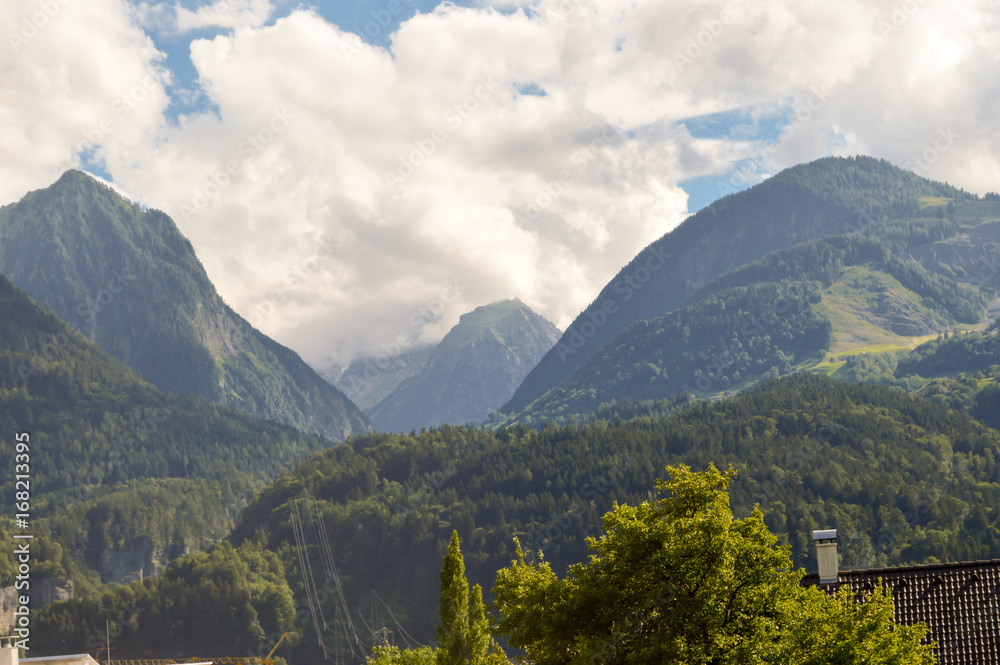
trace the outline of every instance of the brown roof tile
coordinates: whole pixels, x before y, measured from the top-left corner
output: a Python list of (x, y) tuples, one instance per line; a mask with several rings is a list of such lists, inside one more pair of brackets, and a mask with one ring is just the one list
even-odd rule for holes
[[(937, 656), (939, 665), (1000, 665), (1000, 559), (993, 560), (839, 572), (837, 584), (821, 585), (831, 592), (846, 583), (857, 594), (872, 590), (880, 580), (892, 590), (897, 622), (906, 626), (923, 621), (929, 627), (928, 640), (937, 642)], [(814, 574), (803, 577), (804, 585), (819, 585), (819, 575)]]

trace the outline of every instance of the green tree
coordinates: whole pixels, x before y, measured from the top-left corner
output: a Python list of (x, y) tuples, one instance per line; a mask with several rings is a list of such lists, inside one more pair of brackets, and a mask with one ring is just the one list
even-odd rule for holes
[(437, 665), (463, 665), (469, 662), (469, 588), (465, 573), (464, 561), (460, 548), (460, 541), (457, 531), (453, 531), (447, 554), (444, 559), (440, 575), (441, 583), (439, 612), (440, 622), (437, 628), (438, 651), (437, 656)]
[(469, 609), (469, 630), (468, 645), (471, 662), (482, 662), (489, 650), (491, 641), (490, 628), (482, 593), (481, 585), (473, 585), (471, 593)]
[(374, 647), (372, 657), (368, 659), (368, 665), (435, 665), (436, 661), (435, 650), (429, 647), (423, 647), (416, 649), (406, 649), (402, 650), (395, 646), (384, 645)]
[(475, 585), (470, 592), (457, 530), (453, 532), (447, 553), (442, 564), (439, 614), (440, 622), (437, 628), (438, 647), (435, 651), (426, 647), (414, 650), (401, 650), (396, 647), (387, 645), (375, 648), (368, 665), (428, 665), (433, 662), (439, 665), (506, 665), (508, 661), (490, 634), (490, 627), (480, 585)]
[(919, 644), (927, 629), (923, 626), (902, 626), (895, 624), (891, 592), (882, 585), (867, 595), (863, 602), (859, 602), (852, 591), (844, 584), (832, 598), (816, 587), (801, 590), (796, 603), (798, 611), (788, 612), (790, 622), (782, 649), (782, 661), (799, 665), (847, 665), (855, 663), (893, 664), (898, 663), (933, 663), (932, 646)]
[[(685, 465), (669, 468), (670, 480), (655, 483), (663, 498), (636, 506), (618, 505), (604, 517), (604, 535), (587, 541), (594, 553), (588, 562), (571, 566), (565, 579), (559, 580), (545, 561), (528, 564), (518, 543), (516, 561), (498, 573), (494, 594), (499, 616), (498, 627), (513, 646), (524, 649), (536, 665), (583, 663), (696, 663), (700, 664), (813, 663), (834, 644), (841, 659), (827, 662), (912, 663), (933, 662), (928, 649), (918, 645), (925, 628), (899, 629), (892, 623), (891, 602), (877, 596), (874, 604), (859, 611), (845, 604), (844, 597), (830, 598), (820, 590), (801, 588), (801, 571), (793, 570), (788, 549), (779, 547), (765, 525), (759, 509), (745, 519), (736, 519), (731, 512), (727, 488), (736, 471), (721, 473), (711, 464), (704, 473), (694, 473)], [(836, 617), (833, 627), (814, 633), (829, 616)], [(887, 646), (876, 652), (869, 651), (873, 643)], [(887, 615), (880, 603), (889, 602)]]

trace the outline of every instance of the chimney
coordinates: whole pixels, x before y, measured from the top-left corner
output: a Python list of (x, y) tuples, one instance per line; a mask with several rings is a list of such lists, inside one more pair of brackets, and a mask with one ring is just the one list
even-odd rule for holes
[(839, 566), (837, 548), (837, 530), (832, 528), (827, 530), (815, 530), (812, 534), (813, 539), (816, 544), (820, 584), (836, 583), (838, 579)]
[(18, 649), (14, 644), (15, 637), (2, 637), (0, 640), (0, 665), (19, 665), (19, 653)]

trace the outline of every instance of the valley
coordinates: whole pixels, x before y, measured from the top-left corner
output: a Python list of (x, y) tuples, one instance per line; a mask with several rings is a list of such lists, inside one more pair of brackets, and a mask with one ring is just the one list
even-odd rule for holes
[[(833, 523), (847, 538), (840, 556), (848, 569), (997, 557), (1000, 513), (1000, 346), (995, 249), (1000, 246), (1000, 205), (868, 157), (824, 159), (789, 169), (748, 191), (722, 198), (649, 246), (619, 272), (564, 332), (516, 298), (485, 304), (461, 315), (439, 342), (317, 369), (253, 327), (220, 298), (189, 244), (165, 214), (140, 208), (82, 173), (69, 172), (54, 185), (0, 211), (0, 309), (0, 427), (32, 434), (37, 581), (53, 591), (35, 605), (38, 649), (55, 653), (77, 648), (116, 620), (117, 647), (134, 655), (182, 657), (192, 650), (264, 654), (287, 631), (287, 662), (315, 662), (336, 657), (361, 664), (389, 631), (408, 646), (434, 643), (441, 562), (454, 531), (460, 534), (470, 583), (481, 585), (488, 604), (497, 572), (518, 555), (514, 541), (561, 576), (587, 557), (588, 543), (613, 505), (642, 503), (668, 464), (735, 469), (728, 496), (735, 516), (747, 517), (759, 506), (767, 527), (798, 569), (813, 567), (809, 531)], [(193, 618), (201, 612), (228, 617), (224, 636)], [(8, 590), (16, 562), (4, 554), (0, 573)], [(53, 257), (44, 271), (24, 258), (40, 252)], [(182, 649), (173, 638), (180, 629), (191, 637)], [(2, 517), (0, 531), (13, 533), (14, 523)]]

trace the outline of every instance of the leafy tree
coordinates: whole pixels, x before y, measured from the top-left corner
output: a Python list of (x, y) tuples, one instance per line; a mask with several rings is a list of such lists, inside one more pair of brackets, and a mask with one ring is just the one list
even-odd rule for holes
[[(906, 663), (933, 662), (928, 648), (918, 644), (926, 628), (898, 629), (892, 622), (891, 600), (885, 591), (859, 609), (846, 604), (848, 596), (828, 597), (819, 589), (803, 589), (800, 584), (802, 572), (794, 570), (787, 548), (777, 547), (758, 508), (747, 518), (735, 519), (729, 507), (728, 485), (736, 475), (734, 469), (722, 474), (712, 465), (702, 474), (682, 465), (668, 468), (671, 480), (656, 482), (657, 490), (668, 496), (636, 506), (618, 505), (604, 517), (604, 535), (587, 540), (594, 553), (588, 562), (571, 566), (565, 579), (559, 580), (545, 561), (528, 564), (520, 547), (514, 564), (498, 572), (494, 593), (499, 615), (498, 628), (536, 664), (602, 663), (702, 663), (707, 664), (855, 662)], [(817, 660), (830, 654), (835, 646), (836, 660)]]
[(894, 663), (933, 663), (932, 646), (919, 644), (927, 629), (922, 624), (915, 626), (895, 625), (891, 594), (886, 587), (880, 586), (867, 595), (863, 602), (859, 602), (848, 586), (844, 584), (832, 598), (816, 588), (806, 589), (797, 597), (804, 611), (790, 613), (791, 622), (783, 649), (783, 662), (805, 665), (835, 665), (857, 663), (887, 664)]
[(402, 650), (395, 646), (384, 645), (373, 648), (373, 657), (368, 660), (369, 665), (434, 665), (436, 661), (435, 650), (429, 647), (423, 647), (416, 649), (408, 649)]

